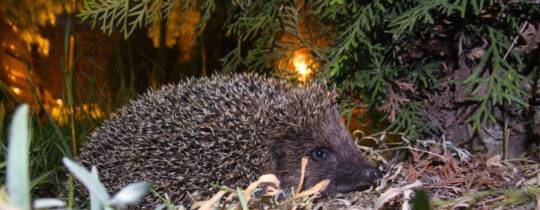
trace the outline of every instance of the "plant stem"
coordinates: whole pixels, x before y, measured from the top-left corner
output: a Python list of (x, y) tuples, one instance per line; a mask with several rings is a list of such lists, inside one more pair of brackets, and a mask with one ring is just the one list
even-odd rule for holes
[(73, 35), (70, 35), (69, 38), (68, 64), (68, 77), (66, 81), (69, 112), (70, 122), (71, 135), (72, 139), (71, 138), (73, 158), (77, 156), (77, 143), (75, 126), (74, 111), (73, 88), (73, 65), (74, 43), (75, 41)]
[[(70, 120), (72, 157), (76, 159), (77, 153), (77, 144), (75, 126), (74, 114), (73, 83), (74, 59), (74, 51), (75, 39), (71, 32), (71, 25), (72, 15), (68, 14), (66, 23), (65, 27), (64, 40), (64, 61), (63, 66), (65, 77), (65, 87), (67, 94), (67, 99), (68, 113)], [(68, 194), (68, 209), (72, 209), (74, 205), (74, 180), (72, 175), (69, 175), (69, 179), (68, 181), (69, 185)]]
[(505, 160), (509, 158), (509, 132), (508, 123), (508, 119), (505, 113), (504, 125), (504, 129), (503, 131), (504, 135), (503, 142), (504, 146), (503, 150), (504, 156), (504, 160)]

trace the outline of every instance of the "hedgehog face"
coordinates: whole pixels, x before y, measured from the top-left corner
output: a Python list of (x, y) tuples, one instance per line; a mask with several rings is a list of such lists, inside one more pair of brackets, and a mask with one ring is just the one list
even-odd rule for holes
[(338, 193), (344, 193), (367, 189), (369, 187), (375, 185), (377, 181), (381, 176), (381, 172), (376, 168), (366, 163), (361, 157), (359, 152), (348, 154), (329, 148), (322, 147), (313, 149), (308, 153), (310, 162), (307, 167), (306, 170), (305, 184), (304, 189), (310, 188), (324, 179), (329, 179), (330, 183), (323, 193), (325, 195), (332, 195)]
[(297, 187), (300, 177), (300, 166), (302, 157), (308, 157), (309, 161), (305, 172), (303, 190), (307, 189), (326, 179), (330, 179), (330, 185), (322, 192), (323, 196), (349, 192), (366, 189), (374, 185), (381, 176), (381, 172), (376, 168), (368, 164), (362, 157), (361, 153), (353, 142), (351, 137), (344, 125), (340, 121), (337, 112), (332, 112), (325, 117), (311, 123), (295, 131), (293, 135), (289, 135), (282, 139), (281, 143), (274, 149), (274, 155), (276, 157), (276, 171), (285, 188)]

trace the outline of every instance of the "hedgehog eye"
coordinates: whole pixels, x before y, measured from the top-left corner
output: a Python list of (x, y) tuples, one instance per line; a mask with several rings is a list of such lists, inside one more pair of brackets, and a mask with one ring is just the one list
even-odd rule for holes
[(311, 158), (312, 159), (316, 161), (322, 160), (323, 159), (327, 157), (328, 151), (325, 149), (321, 148), (317, 148), (317, 149), (312, 150), (310, 154)]

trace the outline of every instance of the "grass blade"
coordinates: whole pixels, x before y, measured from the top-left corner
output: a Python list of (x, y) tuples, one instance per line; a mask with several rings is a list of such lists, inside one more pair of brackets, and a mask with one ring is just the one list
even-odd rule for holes
[(237, 194), (243, 210), (249, 210), (247, 202), (244, 196), (243, 195), (243, 191), (239, 188), (237, 188)]
[(29, 158), (28, 154), (30, 142), (29, 113), (29, 105), (24, 104), (19, 106), (15, 112), (13, 120), (11, 124), (9, 136), (9, 144), (7, 160), (6, 178), (8, 191), (10, 198), (10, 203), (13, 207), (17, 207), (24, 210), (30, 210), (30, 193), (29, 162)]
[(4, 105), (1, 101), (0, 104), (0, 137), (2, 136), (4, 125), (4, 120), (6, 111), (4, 107)]
[(48, 179), (55, 171), (56, 170), (53, 170), (49, 171), (32, 180), (31, 179), (30, 187), (31, 185), (30, 189), (31, 189), (40, 184), (44, 183), (49, 180)]

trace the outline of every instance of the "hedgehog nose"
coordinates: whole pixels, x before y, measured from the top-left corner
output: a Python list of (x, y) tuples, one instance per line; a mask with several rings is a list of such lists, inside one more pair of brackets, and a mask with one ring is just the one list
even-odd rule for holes
[(368, 167), (370, 168), (366, 168), (363, 172), (365, 174), (363, 174), (367, 182), (372, 183), (374, 183), (378, 181), (382, 176), (382, 172), (378, 169), (374, 167)]

